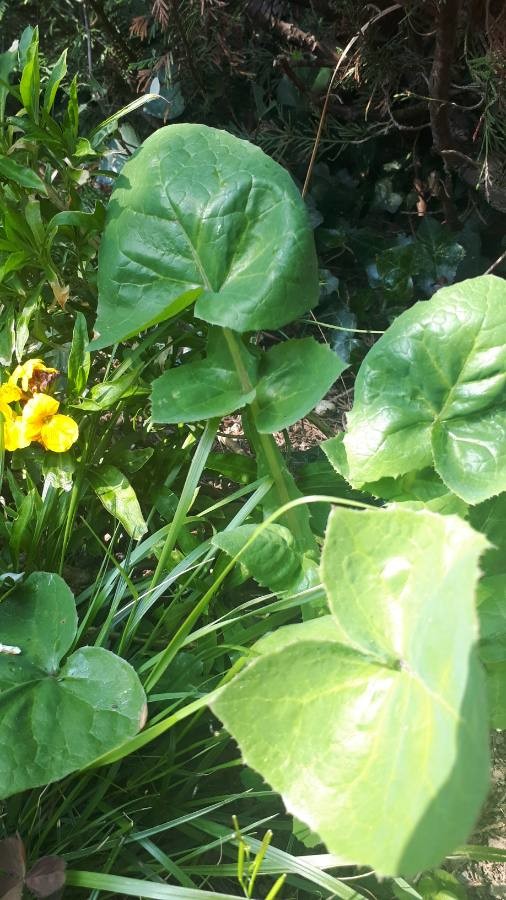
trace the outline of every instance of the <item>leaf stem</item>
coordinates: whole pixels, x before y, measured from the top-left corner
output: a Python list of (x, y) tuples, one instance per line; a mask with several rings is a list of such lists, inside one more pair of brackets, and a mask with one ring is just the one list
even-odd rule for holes
[[(292, 498), (283, 473), (284, 465), (280, 451), (272, 435), (259, 432), (255, 423), (259, 410), (257, 401), (253, 400), (249, 406), (251, 414), (248, 418), (249, 436), (253, 445), (257, 444), (264, 458), (279, 499), (279, 505), (288, 504)], [(249, 393), (254, 389), (243, 361), (235, 332), (223, 327), (222, 331), (245, 393)], [(307, 547), (307, 539), (300, 524), (296, 509), (290, 509), (287, 515), (293, 535), (299, 544)]]

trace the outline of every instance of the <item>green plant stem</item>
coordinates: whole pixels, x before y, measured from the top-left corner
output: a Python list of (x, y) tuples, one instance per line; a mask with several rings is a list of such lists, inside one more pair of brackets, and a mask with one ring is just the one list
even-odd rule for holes
[[(254, 399), (249, 407), (249, 414), (245, 414), (247, 418), (249, 437), (254, 446), (258, 446), (264, 458), (281, 506), (289, 503), (292, 498), (289, 491), (284, 475), (284, 463), (278, 447), (272, 435), (258, 432), (255, 422), (259, 412), (258, 402)], [(238, 343), (238, 339), (234, 332), (227, 328), (223, 328), (223, 333), (243, 388), (246, 392), (250, 392), (254, 389), (243, 361)], [(307, 541), (300, 525), (296, 509), (290, 509), (287, 515), (290, 529), (294, 537), (301, 546), (306, 545)]]

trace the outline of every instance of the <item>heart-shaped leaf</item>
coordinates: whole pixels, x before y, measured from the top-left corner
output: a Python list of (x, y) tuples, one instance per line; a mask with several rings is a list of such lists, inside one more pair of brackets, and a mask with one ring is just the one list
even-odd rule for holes
[(43, 898), (50, 897), (56, 900), (62, 893), (65, 882), (65, 873), (66, 865), (65, 860), (57, 856), (47, 856), (41, 858), (35, 862), (25, 879), (25, 883), (30, 892), (39, 898)]
[[(469, 507), (460, 497), (450, 491), (433, 468), (428, 468), (408, 472), (395, 478), (386, 476), (377, 481), (364, 483), (361, 487), (362, 493), (394, 503), (402, 503), (407, 508), (415, 510), (424, 509), (445, 514), (456, 514), (465, 518)], [(337, 473), (349, 482), (349, 468), (343, 439), (345, 435), (341, 432), (334, 437), (323, 442), (320, 446)], [(350, 490), (352, 496), (354, 491)]]
[(323, 553), (322, 575), (332, 615), (279, 629), (256, 644), (258, 655), (222, 689), (212, 708), (239, 743), (245, 760), (281, 793), (288, 809), (322, 837), (329, 851), (354, 863), (374, 866), (382, 875), (409, 874), (434, 866), (468, 836), (486, 793), (488, 776), (487, 719), (483, 675), (475, 656), (477, 629), (473, 592), (478, 578), (478, 558), (487, 541), (459, 518), (397, 509), (358, 512), (338, 508), (330, 515)]
[(317, 262), (312, 233), (303, 201), (288, 173), (258, 148), (223, 131), (193, 124), (179, 124), (163, 127), (150, 136), (122, 170), (109, 204), (99, 260), (99, 301), (96, 328), (100, 335), (93, 345), (96, 349), (133, 335), (152, 324), (167, 319), (196, 300), (195, 314), (208, 322), (243, 331), (280, 327), (314, 306), (318, 298)]
[(468, 503), (478, 503), (506, 489), (506, 407), (504, 396), (506, 381), (506, 285), (503, 279), (487, 275), (441, 289), (431, 300), (419, 303), (399, 316), (366, 356), (356, 381), (354, 408), (348, 416), (348, 431), (344, 439), (351, 483), (356, 486), (388, 476), (394, 476), (433, 465), (450, 489)]
[(0, 896), (1, 900), (21, 900), (23, 892), (23, 887), (26, 868), (26, 856), (23, 841), (19, 835), (13, 835), (0, 841)]
[(47, 784), (89, 764), (97, 757), (135, 735), (140, 726), (145, 707), (145, 695), (137, 675), (129, 664), (109, 651), (98, 647), (84, 647), (72, 654), (61, 668), (60, 663), (76, 635), (77, 619), (74, 598), (64, 581), (55, 574), (33, 573), (0, 604), (0, 634), (2, 638), (0, 657), (0, 797), (6, 797), (28, 788)]

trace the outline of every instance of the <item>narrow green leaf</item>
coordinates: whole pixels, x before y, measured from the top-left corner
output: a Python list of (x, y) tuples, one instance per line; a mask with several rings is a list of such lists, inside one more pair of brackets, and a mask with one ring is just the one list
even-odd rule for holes
[(140, 373), (139, 369), (131, 369), (130, 371), (116, 377), (111, 380), (94, 385), (90, 391), (89, 398), (85, 398), (79, 405), (79, 408), (92, 411), (102, 411), (108, 409), (117, 404), (119, 400), (135, 395), (144, 395), (148, 393), (147, 389), (141, 387), (138, 383)]
[(35, 123), (38, 123), (39, 109), (40, 77), (39, 58), (39, 48), (38, 29), (34, 28), (30, 44), (27, 49), (26, 54), (26, 60), (23, 67), (19, 88), (22, 102), (26, 110), (32, 117)]
[(3, 122), (5, 117), (5, 106), (7, 97), (9, 93), (9, 77), (14, 68), (15, 68), (17, 55), (15, 51), (8, 50), (0, 55), (0, 122)]
[(39, 303), (40, 295), (40, 285), (26, 301), (20, 313), (17, 318), (16, 327), (15, 352), (17, 362), (20, 363), (24, 354), (25, 347), (29, 338), (30, 330), (30, 323)]
[(88, 378), (91, 358), (90, 354), (87, 350), (88, 342), (88, 334), (87, 325), (85, 317), (81, 312), (77, 312), (74, 326), (72, 342), (68, 362), (68, 371), (69, 392), (80, 396), (86, 385)]
[(143, 94), (115, 112), (96, 126), (91, 132), (89, 136), (89, 143), (94, 150), (98, 149), (103, 141), (112, 131), (116, 129), (118, 121), (126, 115), (147, 104), (158, 98), (157, 94), (148, 93)]
[(54, 215), (50, 222), (50, 226), (55, 226), (62, 227), (67, 226), (79, 228), (85, 232), (102, 229), (105, 221), (105, 206), (98, 201), (93, 212), (86, 212), (79, 210), (65, 210)]
[(75, 75), (72, 80), (69, 87), (69, 92), (66, 111), (64, 117), (64, 133), (72, 149), (74, 148), (78, 138), (79, 124), (78, 84), (77, 75)]
[(10, 366), (12, 357), (14, 351), (15, 337), (15, 314), (14, 309), (10, 308), (2, 313), (2, 317), (3, 321), (3, 325), (0, 331), (0, 364), (7, 367)]
[(18, 163), (10, 157), (4, 156), (0, 156), (0, 179), (11, 181), (20, 186), (43, 194), (47, 193), (46, 186), (36, 172)]
[(218, 892), (188, 888), (145, 880), (94, 872), (68, 870), (66, 874), (66, 885), (90, 889), (95, 891), (106, 891), (120, 895), (147, 898), (151, 900), (237, 900), (237, 895), (231, 895)]
[(105, 509), (122, 524), (128, 534), (134, 539), (139, 539), (148, 530), (135, 491), (124, 474), (115, 467), (110, 465), (102, 465), (88, 472), (89, 481)]
[(57, 91), (67, 71), (67, 49), (64, 49), (56, 63), (52, 69), (46, 85), (43, 104), (45, 110), (49, 113), (53, 106)]

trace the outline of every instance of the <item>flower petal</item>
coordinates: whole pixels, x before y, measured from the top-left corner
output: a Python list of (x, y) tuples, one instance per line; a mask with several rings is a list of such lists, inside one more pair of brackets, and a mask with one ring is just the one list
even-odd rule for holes
[(7, 404), (18, 401), (22, 398), (22, 391), (14, 384), (8, 382), (0, 385), (0, 403), (4, 403)]
[(74, 444), (78, 437), (79, 432), (77, 423), (69, 416), (59, 414), (51, 417), (42, 427), (40, 431), (40, 440), (46, 449), (59, 453), (65, 452)]
[(43, 394), (35, 394), (25, 405), (22, 413), (22, 417), (26, 427), (27, 434), (30, 440), (39, 440), (41, 429), (47, 421), (56, 414), (59, 408), (59, 402), (49, 395)]
[(11, 451), (24, 448), (30, 445), (30, 440), (26, 432), (26, 428), (21, 416), (17, 416), (12, 419), (4, 421), (4, 445), (6, 450)]
[(23, 364), (17, 366), (7, 382), (12, 385), (17, 385), (20, 380), (22, 389), (26, 393), (29, 389), (29, 383), (33, 377), (35, 371), (57, 374), (57, 369), (46, 367), (41, 359), (32, 359), (27, 361)]

